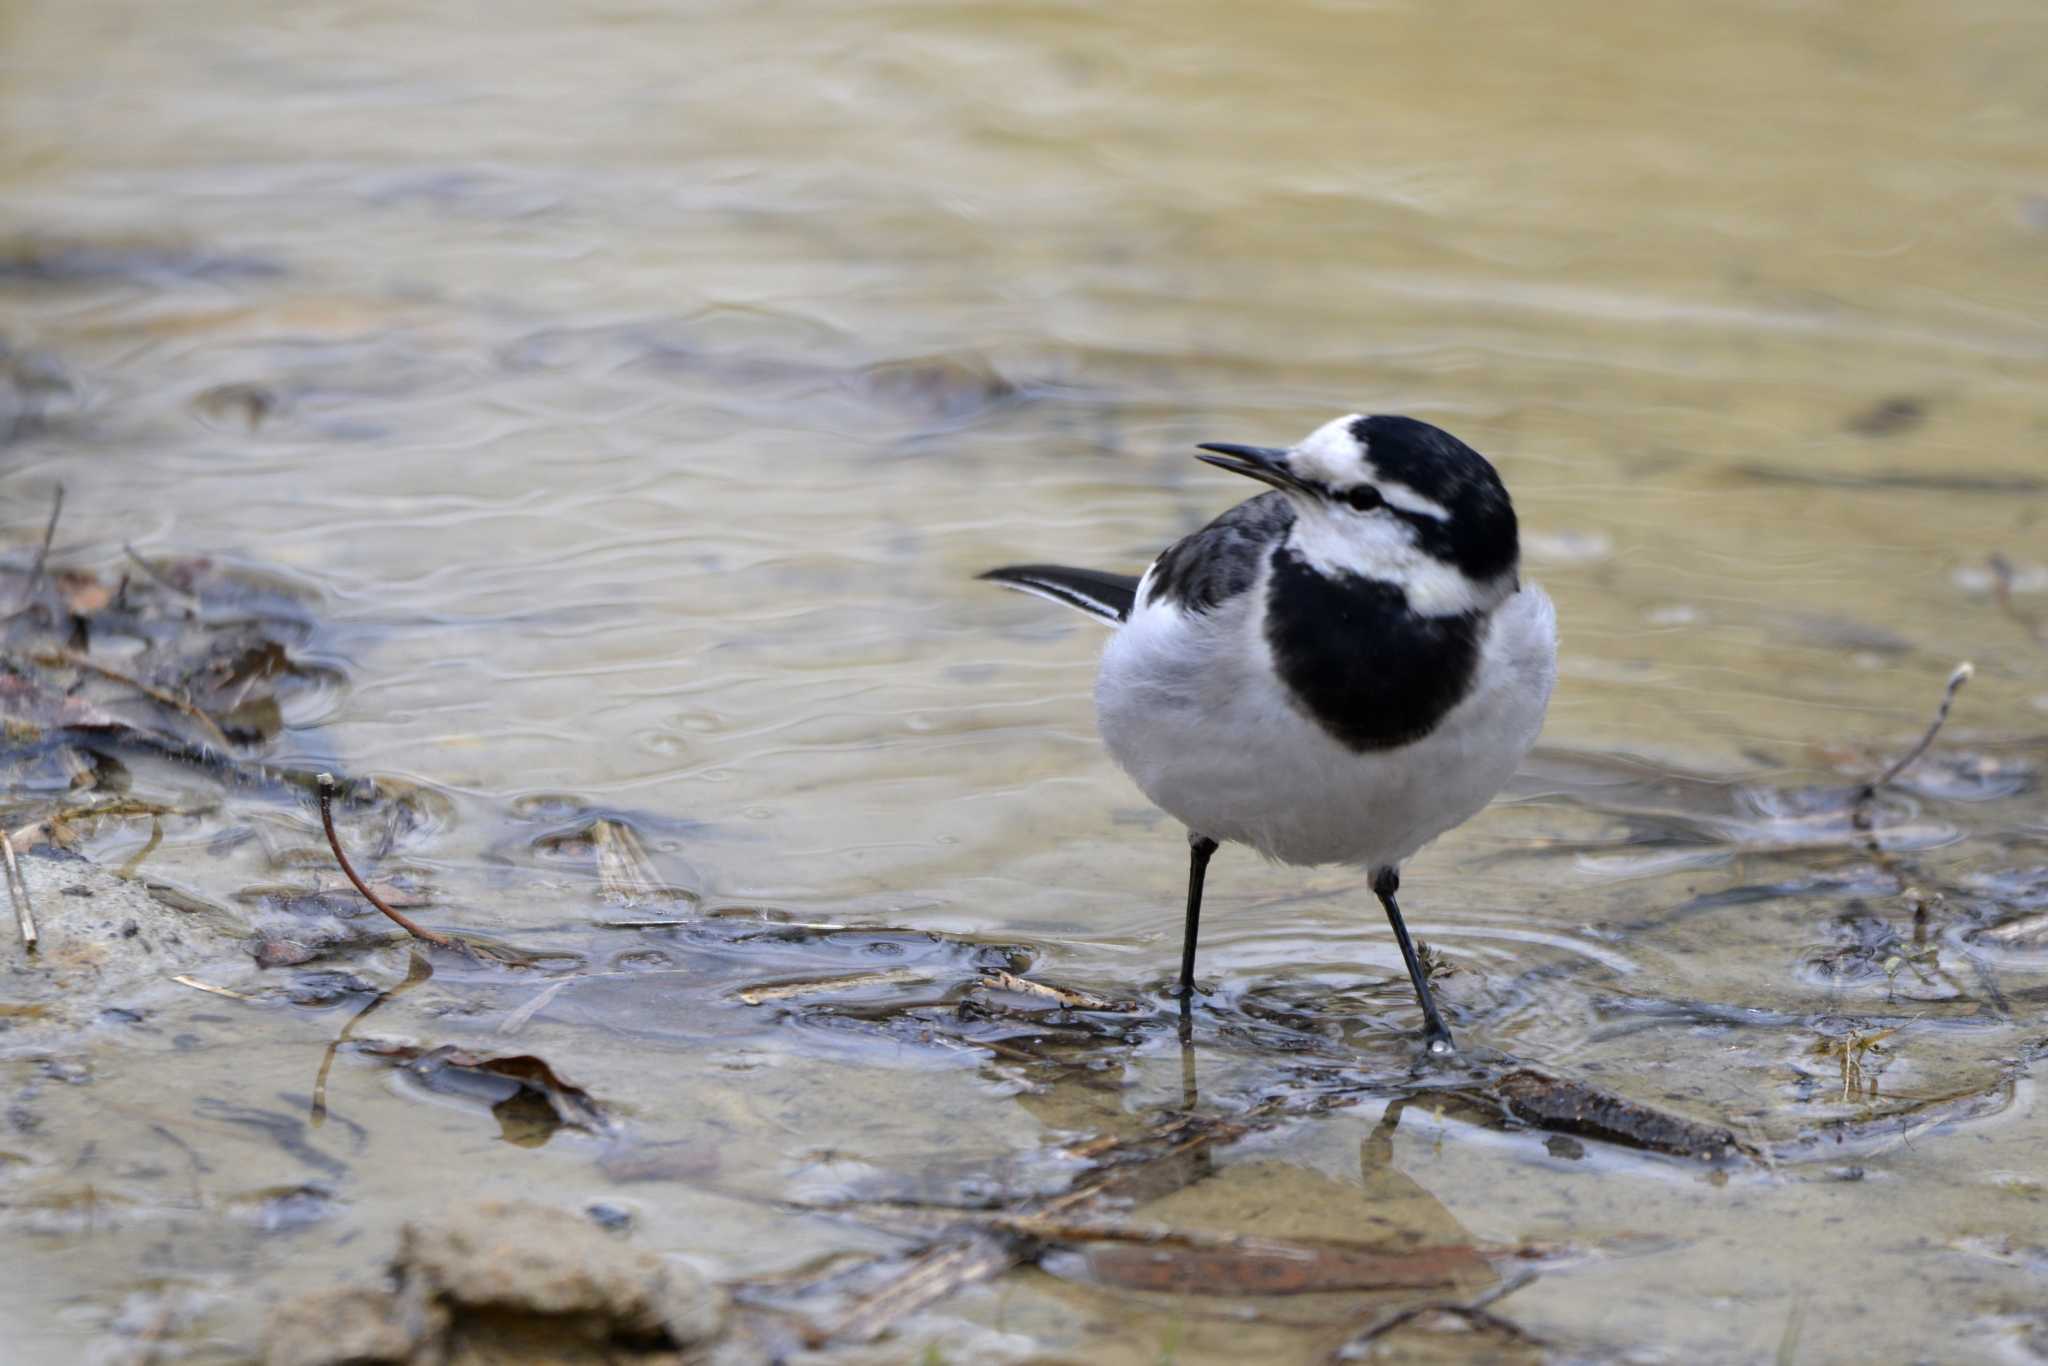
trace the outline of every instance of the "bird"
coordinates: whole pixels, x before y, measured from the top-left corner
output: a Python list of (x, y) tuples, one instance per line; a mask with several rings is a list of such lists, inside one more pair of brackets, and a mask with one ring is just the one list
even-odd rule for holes
[(1186, 827), (1190, 854), (1178, 995), (1184, 1031), (1191, 1003), (1203, 888), (1210, 858), (1223, 843), (1241, 844), (1282, 865), (1351, 865), (1365, 871), (1396, 939), (1423, 1016), (1422, 1042), (1430, 1054), (1456, 1053), (1397, 903), (1403, 864), (1430, 841), (1474, 816), (1506, 785), (1537, 739), (1556, 680), (1557, 616), (1547, 594), (1521, 578), (1518, 523), (1507, 489), (1487, 458), (1442, 428), (1407, 416), (1350, 414), (1329, 421), (1289, 448), (1202, 442), (1195, 459), (1270, 486), (1169, 546), (1138, 576), (1050, 564), (1004, 565), (978, 577), (1074, 608), (1112, 628), (1093, 688), (1098, 728), (1110, 756), (1154, 804)]

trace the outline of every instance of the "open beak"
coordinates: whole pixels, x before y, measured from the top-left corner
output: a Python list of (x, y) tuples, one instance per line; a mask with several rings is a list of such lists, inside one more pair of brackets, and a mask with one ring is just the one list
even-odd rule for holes
[(1306, 493), (1311, 491), (1287, 470), (1286, 459), (1289, 452), (1285, 449), (1226, 443), (1202, 443), (1197, 448), (1202, 451), (1215, 453), (1200, 455), (1195, 458), (1211, 465), (1256, 479), (1280, 489)]

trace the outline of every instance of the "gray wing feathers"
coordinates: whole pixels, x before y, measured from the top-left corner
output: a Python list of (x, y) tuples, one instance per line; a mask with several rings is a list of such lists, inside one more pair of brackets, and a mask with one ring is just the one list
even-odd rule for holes
[(1147, 602), (1169, 601), (1187, 611), (1204, 612), (1252, 588), (1261, 565), (1292, 526), (1296, 514), (1286, 496), (1276, 491), (1262, 494), (1232, 508), (1201, 529), (1174, 543), (1156, 559), (1147, 591)]

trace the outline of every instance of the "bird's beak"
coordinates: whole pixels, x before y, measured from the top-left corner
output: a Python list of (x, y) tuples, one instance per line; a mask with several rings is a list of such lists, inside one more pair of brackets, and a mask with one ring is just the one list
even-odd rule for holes
[(1211, 465), (1256, 479), (1280, 489), (1299, 492), (1310, 492), (1308, 488), (1288, 470), (1286, 460), (1289, 452), (1285, 449), (1226, 443), (1201, 443), (1197, 449), (1215, 454), (1200, 455), (1195, 458)]

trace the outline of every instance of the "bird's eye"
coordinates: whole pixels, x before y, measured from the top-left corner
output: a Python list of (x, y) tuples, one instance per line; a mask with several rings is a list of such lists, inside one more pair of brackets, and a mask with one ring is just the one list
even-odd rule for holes
[(1347, 491), (1343, 496), (1345, 501), (1352, 509), (1363, 512), (1377, 509), (1383, 505), (1384, 500), (1379, 490), (1371, 485), (1359, 485)]

